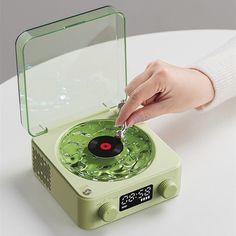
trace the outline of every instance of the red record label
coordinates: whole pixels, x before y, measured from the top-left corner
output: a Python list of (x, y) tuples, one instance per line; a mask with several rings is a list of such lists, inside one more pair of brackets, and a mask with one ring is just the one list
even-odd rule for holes
[(104, 150), (109, 150), (113, 147), (112, 146), (110, 143), (101, 143), (100, 146), (101, 149)]

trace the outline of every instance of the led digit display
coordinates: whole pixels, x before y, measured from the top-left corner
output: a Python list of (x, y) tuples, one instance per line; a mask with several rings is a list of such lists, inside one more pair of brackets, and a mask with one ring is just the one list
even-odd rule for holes
[(145, 187), (144, 187), (126, 194), (121, 196), (120, 198), (119, 209), (121, 211), (128, 209), (132, 207), (148, 201), (152, 199), (153, 185), (149, 185)]

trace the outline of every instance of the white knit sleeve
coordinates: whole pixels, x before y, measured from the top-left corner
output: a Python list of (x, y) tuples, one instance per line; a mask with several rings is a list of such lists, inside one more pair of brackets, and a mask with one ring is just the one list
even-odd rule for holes
[(211, 102), (206, 105), (201, 107), (201, 109), (211, 109), (229, 99), (236, 96), (236, 37), (234, 37), (221, 47), (209, 55), (195, 63), (191, 67), (201, 71), (209, 77), (214, 87), (215, 92), (215, 96), (212, 102)]

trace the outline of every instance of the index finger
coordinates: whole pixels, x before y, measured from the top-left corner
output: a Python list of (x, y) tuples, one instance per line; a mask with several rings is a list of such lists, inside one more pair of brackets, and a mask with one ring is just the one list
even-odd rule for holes
[(142, 84), (135, 89), (121, 109), (118, 117), (116, 121), (116, 124), (119, 125), (123, 124), (134, 111), (145, 101), (150, 98), (155, 94), (159, 91), (158, 90), (154, 76), (151, 77), (151, 78), (147, 80)]
[(151, 77), (152, 73), (151, 71), (147, 70), (146, 70), (137, 76), (127, 85), (126, 90), (127, 95), (131, 95), (134, 90), (143, 83)]

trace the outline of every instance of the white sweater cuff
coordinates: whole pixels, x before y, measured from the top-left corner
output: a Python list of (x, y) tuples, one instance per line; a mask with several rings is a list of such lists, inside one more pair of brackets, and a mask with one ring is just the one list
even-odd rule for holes
[(236, 96), (236, 37), (235, 37), (229, 41), (224, 45), (208, 56), (192, 65), (191, 67), (201, 71), (209, 77), (212, 82), (215, 92), (215, 96), (212, 102), (208, 103), (208, 104), (201, 107), (201, 109), (207, 110), (211, 109), (225, 101), (235, 96)]

